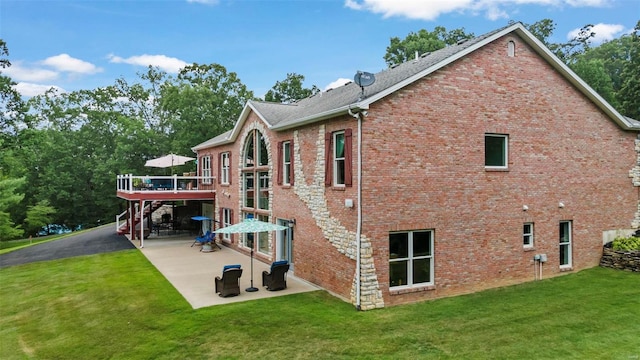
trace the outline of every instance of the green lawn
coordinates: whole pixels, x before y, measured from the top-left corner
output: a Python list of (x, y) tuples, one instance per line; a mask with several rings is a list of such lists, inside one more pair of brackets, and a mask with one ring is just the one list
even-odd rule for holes
[(194, 310), (137, 249), (121, 252), (23, 265), (0, 270), (0, 359), (11, 359), (371, 359), (640, 359), (640, 274), (597, 268), (551, 279), (463, 296), (358, 313), (352, 306), (322, 291), (238, 303)]

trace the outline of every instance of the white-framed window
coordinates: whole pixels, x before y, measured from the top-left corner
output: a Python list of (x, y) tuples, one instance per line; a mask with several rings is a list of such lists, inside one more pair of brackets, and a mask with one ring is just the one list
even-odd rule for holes
[(229, 152), (225, 152), (223, 153), (222, 153), (220, 158), (221, 164), (221, 175), (220, 173), (221, 178), (220, 180), (222, 184), (228, 185), (230, 183), (229, 179), (230, 163), (230, 154)]
[(430, 285), (434, 284), (434, 234), (432, 230), (419, 230), (421, 231), (393, 232), (389, 234), (389, 288), (395, 288)]
[(256, 131), (258, 140), (259, 147), (257, 149), (258, 153), (257, 156), (258, 162), (258, 166), (268, 166), (269, 164), (268, 152), (266, 142), (262, 133), (258, 131)]
[(282, 149), (283, 159), (282, 163), (283, 165), (282, 172), (283, 176), (282, 181), (283, 185), (291, 185), (291, 150), (290, 145), (291, 145), (290, 141), (285, 141), (282, 145)]
[(509, 40), (507, 44), (507, 52), (509, 57), (514, 57), (515, 55), (515, 43), (513, 40)]
[(523, 245), (525, 248), (529, 248), (533, 247), (534, 241), (534, 224), (532, 223), (524, 223), (523, 226)]
[(257, 193), (258, 195), (258, 208), (262, 210), (269, 210), (269, 204), (270, 182), (269, 171), (261, 171), (257, 173), (259, 177)]
[(333, 133), (333, 182), (334, 186), (345, 186), (345, 136), (344, 131), (341, 131)]
[[(231, 209), (227, 208), (223, 208), (222, 211), (222, 220), (221, 218), (222, 223), (222, 227), (232, 226), (231, 211)], [(228, 240), (229, 242), (231, 238), (231, 234), (223, 234), (223, 240)]]
[(560, 260), (559, 262), (560, 268), (568, 268), (572, 267), (572, 225), (571, 221), (561, 221), (559, 225), (559, 256)]
[[(252, 248), (262, 254), (269, 255), (270, 253), (269, 236), (269, 232), (258, 232), (256, 233), (246, 233), (242, 234), (242, 245), (248, 248)], [(260, 221), (265, 222), (269, 222), (269, 216), (262, 214), (257, 214), (250, 212), (243, 212), (243, 219), (247, 219), (254, 218)]]
[(212, 183), (211, 164), (211, 160), (210, 156), (207, 155), (202, 157), (202, 174), (203, 178), (202, 183), (205, 184), (210, 184)]
[(500, 134), (485, 134), (485, 168), (490, 169), (506, 169), (508, 165), (508, 135)]
[[(245, 247), (249, 248), (253, 248), (254, 245), (255, 233), (246, 233), (242, 234), (242, 245)], [(242, 218), (244, 222), (244, 219), (249, 219), (254, 218), (254, 214), (252, 213), (244, 212)]]
[(243, 191), (244, 197), (243, 206), (247, 208), (254, 208), (255, 196), (255, 189), (254, 172), (244, 172), (243, 175)]
[[(270, 254), (269, 237), (269, 232), (260, 232), (256, 234), (258, 240), (257, 247), (257, 251), (262, 254), (268, 255)], [(265, 222), (269, 222), (269, 216), (265, 215), (257, 215), (258, 220), (261, 221)]]

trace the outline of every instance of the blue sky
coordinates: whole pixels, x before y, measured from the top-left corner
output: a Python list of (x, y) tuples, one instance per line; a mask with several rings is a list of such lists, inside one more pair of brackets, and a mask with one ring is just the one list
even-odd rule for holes
[(2, 71), (18, 83), (17, 89), (25, 96), (33, 96), (52, 86), (69, 91), (112, 85), (120, 77), (130, 82), (138, 81), (137, 73), (144, 72), (149, 64), (173, 74), (188, 63), (219, 64), (238, 75), (241, 81), (257, 96), (262, 97), (272, 86), (292, 72), (306, 76), (305, 86), (317, 85), (321, 89), (352, 79), (356, 71), (378, 72), (386, 67), (383, 58), (391, 37), (403, 38), (411, 32), (443, 26), (448, 30), (459, 28), (478, 35), (506, 25), (511, 20), (530, 24), (545, 18), (553, 19), (557, 26), (551, 41), (562, 42), (573, 37), (571, 33), (587, 24), (594, 24), (598, 42), (618, 37), (632, 29), (640, 18), (640, 1), (636, 0), (302, 0), (295, 1), (223, 0), (133, 0), (125, 1), (65, 0), (1, 0), (0, 5), (0, 36), (7, 44), (13, 66)]

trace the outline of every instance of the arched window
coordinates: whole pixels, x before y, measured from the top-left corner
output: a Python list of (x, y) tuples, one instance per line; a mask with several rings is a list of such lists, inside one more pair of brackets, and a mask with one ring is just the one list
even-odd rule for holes
[[(243, 198), (242, 203), (242, 218), (256, 218), (267, 222), (270, 214), (270, 204), (271, 180), (269, 174), (269, 155), (266, 142), (262, 133), (257, 130), (251, 130), (245, 140), (243, 152), (242, 187)], [(268, 234), (249, 234), (243, 238), (243, 244), (244, 246), (253, 248), (262, 253), (269, 254)], [(257, 237), (257, 244), (252, 240)]]
[(509, 40), (507, 45), (508, 55), (510, 57), (514, 57), (515, 55), (515, 43), (513, 40)]

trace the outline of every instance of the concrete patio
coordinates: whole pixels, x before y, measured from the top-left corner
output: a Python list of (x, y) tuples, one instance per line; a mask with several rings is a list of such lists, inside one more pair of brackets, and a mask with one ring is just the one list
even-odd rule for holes
[[(319, 290), (320, 288), (296, 277), (289, 271), (287, 275), (287, 289), (278, 291), (268, 291), (262, 285), (262, 271), (268, 271), (270, 266), (255, 259), (253, 261), (253, 285), (260, 290), (256, 292), (248, 292), (244, 290), (251, 286), (251, 266), (250, 257), (225, 246), (221, 245), (222, 249), (214, 247), (215, 251), (211, 252), (201, 252), (198, 243), (192, 247), (194, 240), (190, 235), (164, 236), (152, 236), (144, 240), (144, 248), (139, 249), (149, 260), (184, 297), (194, 309), (211, 306), (291, 294)], [(231, 264), (241, 264), (243, 271), (240, 281), (241, 294), (237, 296), (224, 298), (215, 293), (214, 277), (222, 275), (222, 266)]]

